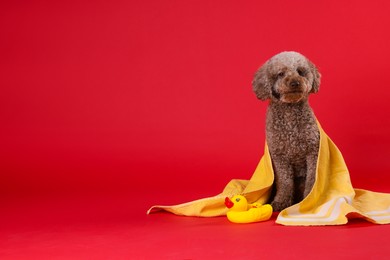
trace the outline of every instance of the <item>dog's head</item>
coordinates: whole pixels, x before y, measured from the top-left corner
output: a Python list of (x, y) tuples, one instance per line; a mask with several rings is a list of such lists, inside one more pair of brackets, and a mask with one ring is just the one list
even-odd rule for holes
[(256, 73), (253, 81), (252, 82), (253, 89), (257, 97), (262, 100), (270, 99), (276, 102), (292, 103), (296, 103), (307, 98), (309, 94), (318, 92), (320, 83), (320, 75), (315, 65), (302, 55), (296, 52), (283, 52), (276, 55), (266, 62)]

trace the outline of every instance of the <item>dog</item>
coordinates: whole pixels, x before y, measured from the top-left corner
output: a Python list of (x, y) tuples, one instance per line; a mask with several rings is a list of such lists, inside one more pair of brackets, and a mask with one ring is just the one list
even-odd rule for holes
[(259, 100), (269, 100), (266, 115), (266, 139), (273, 164), (275, 179), (270, 201), (274, 211), (280, 211), (304, 199), (312, 190), (315, 180), (320, 138), (320, 134), (315, 116), (308, 102), (308, 95), (319, 92), (320, 80), (320, 74), (314, 64), (301, 54), (293, 51), (285, 51), (274, 56), (258, 69), (252, 82), (253, 90)]

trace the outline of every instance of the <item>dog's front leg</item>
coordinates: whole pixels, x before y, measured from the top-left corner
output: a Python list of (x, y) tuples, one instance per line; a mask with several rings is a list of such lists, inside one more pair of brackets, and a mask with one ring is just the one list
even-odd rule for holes
[(294, 190), (294, 176), (293, 169), (287, 159), (281, 158), (279, 158), (273, 161), (274, 170), (275, 174), (275, 187), (276, 191), (275, 195), (271, 204), (275, 212), (276, 211), (280, 211), (292, 205), (293, 204)]
[(307, 166), (307, 170), (305, 184), (304, 194), (304, 198), (308, 197), (307, 196), (311, 191), (314, 185), (316, 176), (317, 164), (318, 155), (316, 153), (315, 155), (311, 155), (307, 156), (307, 161), (306, 159)]

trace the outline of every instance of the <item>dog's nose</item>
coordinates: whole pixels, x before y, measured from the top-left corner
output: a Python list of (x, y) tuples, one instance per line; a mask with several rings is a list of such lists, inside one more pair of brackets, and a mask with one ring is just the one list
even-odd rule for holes
[(294, 87), (293, 88), (300, 86), (300, 82), (298, 81), (294, 81), (296, 80), (290, 82), (290, 87)]

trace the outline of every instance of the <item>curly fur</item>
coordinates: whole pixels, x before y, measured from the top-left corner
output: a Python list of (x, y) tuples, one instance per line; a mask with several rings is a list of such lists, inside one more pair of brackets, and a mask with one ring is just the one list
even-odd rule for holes
[(274, 191), (271, 197), (271, 203), (275, 211), (279, 211), (300, 201), (308, 195), (314, 185), (319, 144), (319, 131), (314, 114), (308, 103), (309, 94), (318, 92), (320, 83), (320, 75), (315, 65), (302, 55), (296, 52), (283, 52), (269, 59), (256, 73), (252, 83), (255, 94), (260, 100), (270, 100), (266, 116), (266, 138), (273, 164), (275, 174)]

